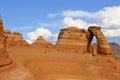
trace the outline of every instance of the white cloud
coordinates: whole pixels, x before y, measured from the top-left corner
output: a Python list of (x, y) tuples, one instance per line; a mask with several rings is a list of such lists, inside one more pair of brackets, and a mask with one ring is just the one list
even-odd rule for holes
[(78, 19), (74, 20), (73, 18), (69, 17), (65, 17), (62, 22), (64, 26), (75, 26), (79, 28), (86, 28), (87, 27), (87, 23), (80, 19)]
[(39, 23), (40, 26), (49, 27), (57, 27), (60, 26), (56, 23)]
[(114, 6), (112, 7), (106, 7), (102, 10), (95, 12), (90, 12), (79, 10), (74, 10), (76, 11), (72, 10), (64, 11), (62, 13), (63, 16), (68, 17), (76, 17), (79, 18), (77, 17), (81, 18), (83, 17), (86, 18), (93, 19), (99, 21), (98, 23), (102, 23), (101, 24), (106, 26), (103, 26), (108, 28), (112, 26), (116, 26), (116, 27), (120, 26), (120, 6)]
[(50, 13), (52, 14), (48, 14), (48, 18), (53, 18), (57, 16), (59, 14), (55, 13)]
[(53, 42), (55, 42), (57, 39), (57, 34), (55, 34), (51, 33), (48, 29), (42, 28), (37, 28), (35, 31), (31, 32), (30, 31), (27, 35), (29, 39), (27, 40), (29, 43), (33, 43), (39, 36), (41, 36), (47, 40)]
[[(59, 15), (60, 16), (64, 16), (64, 19), (63, 17), (62, 22), (63, 26), (75, 26), (81, 28), (86, 28), (90, 26), (91, 25), (101, 25), (103, 31), (106, 36), (111, 37), (119, 37), (120, 35), (120, 6), (115, 6), (111, 7), (106, 7), (103, 9), (95, 12), (91, 12), (80, 10), (71, 10), (63, 11), (61, 14), (61, 15), (58, 13), (48, 14), (49, 19), (50, 18), (54, 18)], [(38, 36), (42, 36), (47, 40), (53, 42), (55, 42), (57, 39), (58, 34), (53, 34), (52, 32), (45, 28), (40, 28), (36, 27), (37, 29), (35, 31), (31, 32), (30, 31), (27, 35), (29, 39), (27, 41), (31, 43), (35, 41), (36, 40)], [(47, 27), (53, 27), (62, 25), (58, 22), (56, 21), (54, 21), (58, 23), (53, 24), (55, 23), (43, 23), (39, 24), (40, 26)], [(26, 28), (33, 28), (31, 27), (23, 27), (23, 29)]]
[(66, 10), (68, 11), (63, 11), (62, 14), (63, 16), (70, 17), (91, 17), (89, 18), (93, 17), (93, 14), (89, 12), (80, 10), (74, 10), (76, 11), (72, 10)]
[(93, 23), (88, 25), (89, 26), (102, 26), (95, 23)]
[[(74, 10), (76, 11), (72, 10), (64, 11), (60, 14), (63, 15), (65, 18), (63, 20), (65, 24), (69, 26), (70, 25), (72, 25), (83, 26), (79, 28), (82, 28), (87, 26), (89, 27), (88, 25), (94, 24), (101, 25), (102, 29), (103, 29), (106, 36), (111, 37), (116, 37), (120, 36), (120, 32), (119, 34), (120, 30), (120, 6), (115, 6), (111, 7), (106, 7), (103, 9), (99, 11), (95, 12), (90, 12), (79, 10)], [(92, 19), (94, 22), (95, 23), (91, 23)], [(75, 18), (77, 19), (72, 19)], [(87, 21), (85, 21), (86, 20), (87, 18)], [(83, 19), (84, 17), (84, 20)]]
[(16, 31), (28, 29), (33, 29), (38, 27), (36, 26), (22, 26), (24, 27), (20, 26), (22, 27), (19, 26), (14, 28), (11, 30)]
[(115, 6), (111, 7), (107, 7), (100, 11), (95, 14), (97, 14), (99, 18), (97, 19), (100, 19), (102, 23), (102, 24), (105, 28), (109, 28), (114, 27), (119, 28), (120, 24), (120, 6)]
[(115, 29), (112, 30), (103, 30), (103, 32), (106, 36), (111, 37), (116, 37), (120, 36), (120, 28), (118, 29), (113, 30)]

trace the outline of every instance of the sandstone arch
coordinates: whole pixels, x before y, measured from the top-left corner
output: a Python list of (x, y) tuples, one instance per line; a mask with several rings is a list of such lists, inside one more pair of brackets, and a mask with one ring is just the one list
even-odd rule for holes
[(102, 54), (111, 55), (112, 54), (112, 50), (111, 47), (110, 47), (108, 42), (106, 38), (103, 33), (102, 34), (101, 27), (99, 26), (91, 26), (88, 28), (87, 35), (88, 42), (87, 45), (87, 51), (90, 52), (91, 44), (93, 37), (95, 36), (97, 40), (97, 54)]

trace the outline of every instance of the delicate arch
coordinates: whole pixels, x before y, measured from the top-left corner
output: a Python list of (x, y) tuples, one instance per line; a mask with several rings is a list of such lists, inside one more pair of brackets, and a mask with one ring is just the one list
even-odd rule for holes
[(106, 38), (102, 32), (101, 29), (101, 27), (97, 26), (91, 26), (88, 28), (87, 35), (88, 42), (87, 45), (87, 51), (90, 52), (91, 48), (91, 43), (94, 36), (96, 37), (97, 41), (97, 53), (100, 54), (104, 54), (111, 55), (112, 54), (112, 50), (111, 47), (110, 47), (108, 42)]

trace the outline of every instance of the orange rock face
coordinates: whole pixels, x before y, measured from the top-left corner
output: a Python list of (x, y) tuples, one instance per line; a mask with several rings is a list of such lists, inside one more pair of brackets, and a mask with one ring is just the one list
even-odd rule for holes
[(65, 45), (69, 47), (79, 47), (80, 50), (86, 51), (86, 46), (87, 48), (86, 44), (87, 45), (86, 30), (77, 28), (78, 27), (69, 27), (65, 28), (60, 30), (62, 31), (60, 31), (57, 43), (57, 45), (61, 46), (65, 46)]
[(41, 36), (39, 36), (36, 41), (32, 44), (32, 46), (36, 46), (43, 47), (53, 46), (53, 44), (47, 41)]
[(4, 31), (3, 26), (2, 20), (0, 16), (0, 34), (3, 34)]
[[(10, 30), (6, 30), (4, 31), (1, 18), (0, 19), (0, 69), (0, 80), (34, 80), (33, 75), (36, 80), (99, 80), (119, 80), (120, 78), (120, 66), (119, 61), (115, 61), (115, 60), (112, 56), (112, 51), (108, 43), (106, 38), (102, 32), (100, 31), (101, 27), (94, 26), (88, 27), (88, 31), (74, 27), (69, 27), (61, 30), (58, 39), (56, 46), (54, 47), (53, 48), (53, 44), (47, 41), (40, 36), (40, 37), (31, 45), (36, 47), (33, 47), (28, 46), (22, 47), (9, 47), (10, 53), (8, 57), (7, 50), (7, 46), (21, 46), (26, 44), (23, 39), (21, 34), (17, 32), (11, 33), (11, 31)], [(94, 46), (90, 44), (94, 36), (96, 37), (97, 41), (97, 47), (92, 47)], [(91, 53), (93, 52), (97, 54), (108, 54), (106, 55), (98, 55), (93, 57), (91, 54), (82, 54), (83, 52), (86, 53), (90, 52)], [(15, 60), (13, 62), (9, 57), (9, 56)], [(15, 61), (20, 64), (19, 65), (14, 62)], [(49, 48), (48, 46), (52, 46), (52, 47)], [(84, 51), (88, 51), (89, 52), (84, 52)], [(30, 73), (31, 71), (32, 75)]]
[(34, 80), (33, 77), (28, 70), (23, 67), (23, 66), (13, 63), (13, 64), (6, 66), (0, 68), (0, 80)]
[(10, 30), (6, 30), (4, 31), (6, 36), (8, 36), (7, 42), (7, 46), (10, 46), (8, 47), (13, 46), (28, 46), (29, 44), (23, 39), (22, 34), (21, 34), (18, 32), (11, 33), (11, 31)]
[[(75, 27), (69, 27), (62, 29), (61, 30), (59, 34), (58, 40), (57, 42), (57, 46), (61, 46), (67, 48), (65, 47), (69, 48), (72, 47), (74, 49), (78, 48), (79, 50), (84, 52), (85, 51), (86, 51), (93, 54), (93, 55), (100, 54), (105, 54), (109, 55), (107, 54), (111, 55), (112, 54), (112, 50), (106, 38), (102, 32), (101, 29), (101, 27), (95, 26), (90, 26), (88, 29), (87, 33), (86, 30), (77, 28)], [(94, 36), (96, 37), (97, 41), (97, 48), (93, 47), (91, 43)]]
[[(9, 57), (7, 53), (7, 47), (6, 49), (7, 45), (7, 38), (9, 38), (9, 36), (6, 36), (5, 32), (4, 34), (4, 31), (1, 18), (0, 19), (0, 80), (33, 80), (33, 78), (29, 72), (29, 71), (25, 69), (25, 68), (20, 65), (15, 64)], [(10, 31), (6, 31), (9, 33), (10, 33)]]
[(8, 65), (12, 63), (12, 61), (8, 56), (6, 46), (6, 37), (5, 36), (1, 36), (0, 34), (0, 67)]
[(6, 41), (7, 37), (4, 35), (4, 31), (1, 18), (0, 19), (0, 67), (8, 65), (12, 63), (12, 61), (8, 56), (6, 46)]
[(104, 54), (111, 55), (112, 54), (112, 50), (106, 38), (102, 32), (101, 29), (101, 27), (97, 26), (90, 26), (88, 29), (87, 36), (88, 42), (87, 49), (88, 53), (90, 50), (91, 42), (94, 36), (96, 37), (97, 41), (97, 53), (100, 54)]

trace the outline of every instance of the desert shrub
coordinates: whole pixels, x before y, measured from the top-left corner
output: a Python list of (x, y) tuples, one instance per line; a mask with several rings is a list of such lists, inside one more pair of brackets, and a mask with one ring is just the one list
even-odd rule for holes
[(113, 57), (117, 59), (120, 59), (120, 52), (116, 51), (114, 52), (113, 53)]

